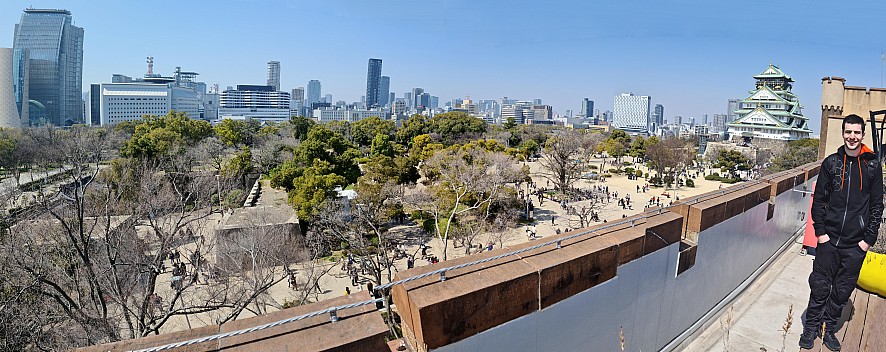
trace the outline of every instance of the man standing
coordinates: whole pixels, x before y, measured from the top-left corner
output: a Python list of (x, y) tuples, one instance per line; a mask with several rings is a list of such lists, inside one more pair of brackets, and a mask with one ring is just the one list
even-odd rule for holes
[(818, 243), (813, 268), (809, 281), (811, 291), (804, 324), (804, 329), (799, 342), (801, 348), (811, 349), (824, 324), (823, 345), (833, 351), (839, 351), (841, 347), (840, 341), (835, 335), (836, 323), (855, 286), (867, 251), (876, 241), (883, 210), (883, 186), (882, 168), (880, 162), (871, 150), (861, 142), (864, 136), (865, 125), (862, 118), (853, 114), (843, 120), (842, 127), (844, 144), (834, 153), (825, 158), (822, 164), (814, 194), (811, 214)]

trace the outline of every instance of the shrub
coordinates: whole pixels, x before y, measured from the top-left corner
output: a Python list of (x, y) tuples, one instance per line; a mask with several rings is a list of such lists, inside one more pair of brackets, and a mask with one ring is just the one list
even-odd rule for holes
[(635, 171), (636, 170), (632, 167), (627, 167), (622, 170), (626, 173), (634, 173)]
[(715, 174), (710, 174), (712, 175), (707, 175), (703, 178), (705, 178), (705, 180), (714, 181), (720, 181), (721, 179), (722, 178)]
[(686, 182), (686, 186), (689, 187), (695, 187), (694, 181), (690, 179), (687, 179)]
[(605, 173), (601, 175), (601, 177), (610, 178), (611, 176), (611, 174), (607, 173)]
[(612, 168), (608, 170), (608, 173), (615, 174), (620, 174), (621, 172), (620, 170), (613, 168)]
[(628, 162), (622, 162), (622, 165), (625, 166), (629, 166), (633, 164), (634, 163)]
[(591, 170), (596, 170), (600, 168), (596, 165), (590, 165), (589, 168)]
[(662, 178), (660, 176), (656, 175), (649, 179), (649, 181), (652, 185), (657, 186), (661, 186), (663, 182)]
[(733, 184), (741, 181), (741, 179), (739, 178), (721, 178), (720, 181), (724, 183), (731, 184)]
[[(638, 177), (642, 177), (644, 176), (644, 173), (640, 170), (635, 170), (634, 174)], [(645, 176), (649, 177), (648, 176), (648, 173), (646, 173)]]

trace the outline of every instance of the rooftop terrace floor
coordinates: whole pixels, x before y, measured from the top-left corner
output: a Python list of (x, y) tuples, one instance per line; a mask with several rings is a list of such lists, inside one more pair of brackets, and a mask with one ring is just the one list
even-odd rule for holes
[[(726, 308), (721, 311), (716, 320), (709, 322), (681, 351), (718, 351), (754, 352), (799, 351), (798, 341), (803, 329), (802, 324), (809, 294), (808, 280), (814, 256), (801, 254), (802, 244), (794, 243), (772, 263), (767, 270)], [(843, 313), (837, 335), (843, 342), (842, 351), (886, 351), (886, 299), (857, 289), (853, 293)], [(828, 351), (818, 338), (812, 351)], [(786, 334), (783, 330), (790, 312), (792, 322)], [(730, 309), (732, 318), (729, 322)]]

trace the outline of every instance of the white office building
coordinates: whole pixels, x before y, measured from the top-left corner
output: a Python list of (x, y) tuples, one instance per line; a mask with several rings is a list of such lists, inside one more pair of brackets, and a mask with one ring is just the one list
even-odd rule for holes
[(356, 122), (373, 116), (378, 117), (382, 119), (386, 119), (387, 112), (381, 109), (336, 109), (328, 108), (326, 109), (317, 109), (313, 110), (313, 117), (317, 122), (322, 123), (336, 121)]
[(219, 97), (218, 119), (255, 120), (273, 122), (280, 122), (289, 121), (291, 114), (290, 107), (291, 99), (289, 93), (276, 91), (274, 86), (248, 85), (238, 85), (236, 89), (229, 89), (222, 92)]
[(171, 84), (141, 83), (103, 83), (99, 85), (100, 91), (100, 106), (99, 110), (101, 126), (112, 125), (120, 122), (141, 120), (144, 115), (154, 115), (158, 116), (165, 115), (171, 110), (187, 113), (190, 118), (199, 118), (200, 101), (197, 92), (193, 89), (175, 86)]
[(650, 117), (650, 106), (651, 98), (648, 96), (640, 96), (628, 93), (615, 96), (612, 126), (629, 133), (648, 133), (648, 129)]

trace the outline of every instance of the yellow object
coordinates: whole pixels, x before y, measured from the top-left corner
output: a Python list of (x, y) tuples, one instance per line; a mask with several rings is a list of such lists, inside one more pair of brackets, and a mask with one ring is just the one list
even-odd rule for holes
[(858, 286), (869, 292), (875, 293), (881, 296), (886, 296), (886, 254), (876, 253), (872, 251), (868, 251), (862, 267), (860, 273), (857, 283)]

